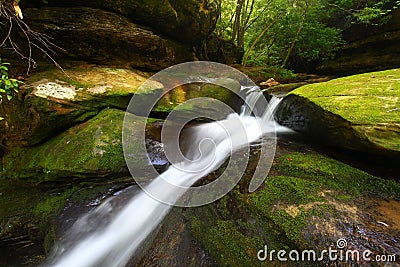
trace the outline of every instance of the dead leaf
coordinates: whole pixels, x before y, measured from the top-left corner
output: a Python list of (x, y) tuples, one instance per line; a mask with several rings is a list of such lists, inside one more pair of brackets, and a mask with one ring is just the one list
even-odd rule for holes
[(23, 16), (22, 11), (19, 6), (17, 2), (15, 0), (13, 3), (14, 9), (16, 13), (16, 17), (17, 16), (21, 19), (23, 19)]

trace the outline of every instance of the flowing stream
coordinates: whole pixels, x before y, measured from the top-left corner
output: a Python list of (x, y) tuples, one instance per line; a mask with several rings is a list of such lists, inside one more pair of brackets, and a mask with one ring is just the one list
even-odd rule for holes
[[(138, 191), (123, 207), (118, 207), (119, 211), (107, 216), (114, 208), (107, 200), (93, 211), (79, 219), (67, 233), (72, 240), (69, 245), (58, 244), (52, 256), (44, 266), (71, 267), (105, 266), (110, 267), (125, 266), (141, 245), (162, 221), (172, 207), (172, 206), (158, 201), (142, 191)], [(190, 161), (172, 165), (165, 171), (147, 185), (148, 190), (176, 201), (182, 196), (182, 190), (176, 190), (177, 187), (164, 188), (165, 180), (177, 186), (184, 186), (189, 187), (201, 178), (220, 167), (232, 153), (258, 140), (267, 133), (276, 131), (273, 115), (281, 99), (272, 98), (264, 112), (258, 116), (252, 116), (252, 108), (262, 95), (258, 87), (253, 88), (243, 88), (247, 93), (246, 100), (247, 106), (243, 106), (240, 116), (236, 114), (231, 114), (224, 120), (194, 126), (191, 130), (191, 140), (194, 140), (193, 146), (186, 154)], [(239, 118), (248, 138), (235, 138), (229, 128), (233, 128)], [(194, 172), (186, 172), (187, 168), (201, 170)], [(100, 218), (96, 218), (93, 214), (101, 214)]]

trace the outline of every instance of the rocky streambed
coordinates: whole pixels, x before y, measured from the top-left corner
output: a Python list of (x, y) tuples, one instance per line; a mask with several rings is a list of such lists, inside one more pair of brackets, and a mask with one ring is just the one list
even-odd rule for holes
[[(18, 98), (2, 107), (3, 142), (7, 151), (2, 160), (3, 169), (0, 182), (1, 224), (0, 240), (2, 265), (35, 266), (44, 259), (55, 241), (59, 239), (63, 230), (72, 220), (133, 183), (125, 166), (121, 142), (123, 111), (138, 86), (148, 77), (146, 73), (117, 69), (88, 66), (66, 70), (70, 78), (56, 72), (45, 72), (31, 78)], [(221, 200), (203, 207), (187, 209), (175, 208), (153, 236), (154, 243), (149, 243), (134, 262), (143, 266), (239, 266), (280, 265), (280, 261), (264, 262), (258, 260), (257, 253), (264, 248), (292, 250), (314, 249), (318, 251), (337, 246), (337, 240), (345, 239), (349, 249), (363, 251), (367, 249), (375, 255), (395, 255), (400, 258), (398, 217), (396, 211), (399, 206), (400, 192), (399, 178), (385, 179), (353, 167), (358, 160), (340, 160), (322, 154), (320, 150), (287, 136), (280, 136), (273, 166), (262, 187), (250, 195), (246, 190), (251, 175), (245, 175), (240, 184)], [(387, 160), (388, 165), (398, 159), (398, 102), (400, 78), (399, 69), (383, 72), (369, 73), (301, 87), (293, 91), (285, 98), (277, 115), (278, 121), (310, 136), (324, 146), (340, 148), (349, 155), (357, 151), (371, 157), (380, 157)], [(236, 98), (219, 87), (203, 87), (205, 91), (198, 91), (198, 85), (179, 89), (161, 99), (156, 115), (165, 114), (188, 98), (217, 92), (221, 100), (235, 108)], [(151, 153), (150, 162), (144, 154), (135, 156), (138, 165), (154, 164), (161, 172), (167, 163), (159, 142), (163, 116), (148, 120), (148, 148)], [(163, 84), (155, 84), (148, 94), (158, 93)], [(257, 147), (252, 147), (250, 159), (258, 157)], [(293, 266), (307, 266), (308, 262), (295, 262)], [(212, 179), (213, 174), (204, 181)], [(323, 261), (315, 265), (328, 263)], [(228, 79), (231, 84), (236, 81)]]

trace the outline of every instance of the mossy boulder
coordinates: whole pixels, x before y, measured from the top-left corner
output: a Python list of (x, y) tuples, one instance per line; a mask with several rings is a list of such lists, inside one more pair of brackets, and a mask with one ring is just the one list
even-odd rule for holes
[(280, 123), (293, 129), (307, 134), (327, 145), (336, 146), (341, 148), (376, 154), (380, 154), (392, 157), (400, 157), (400, 68), (386, 71), (368, 73), (341, 78), (322, 83), (303, 86), (293, 91), (286, 96), (277, 112), (277, 118)]
[(137, 115), (150, 115), (140, 113), (148, 106), (153, 106), (159, 97), (160, 99), (154, 107), (150, 116), (154, 118), (165, 118), (169, 113), (187, 100), (201, 97), (208, 98), (178, 107), (182, 116), (195, 116), (221, 115), (221, 119), (227, 117), (215, 103), (221, 102), (234, 110), (238, 111), (242, 101), (238, 95), (241, 86), (235, 79), (216, 79), (212, 83), (190, 84), (179, 86), (164, 95), (164, 84), (153, 80), (149, 81), (150, 74), (136, 70), (85, 65), (67, 68), (63, 71), (54, 68), (33, 74), (21, 89), (19, 96), (9, 101), (4, 100), (0, 108), (0, 116), (6, 118), (0, 122), (0, 128), (4, 134), (0, 137), (2, 145), (9, 149), (15, 146), (33, 146), (44, 142), (75, 125), (84, 122), (98, 114), (102, 109), (111, 108), (126, 110), (134, 94), (136, 99), (132, 112)]
[[(35, 145), (43, 142), (71, 127), (85, 121), (99, 113), (104, 108), (126, 109), (130, 100), (137, 90), (147, 79), (149, 75), (143, 72), (126, 69), (86, 66), (72, 67), (63, 71), (55, 69), (37, 73), (31, 76), (28, 81), (21, 89), (21, 94), (10, 101), (5, 101), (0, 107), (0, 115), (6, 119), (0, 122), (0, 128), (4, 134), (0, 137), (3, 146), (10, 147), (21, 145)], [(149, 94), (160, 94), (163, 88), (162, 84), (154, 82), (147, 91), (142, 89), (141, 93), (143, 98), (147, 98)]]
[[(152, 28), (157, 32), (185, 43), (192, 44), (199, 43), (207, 37), (214, 30), (219, 13), (218, 5), (218, 1), (192, 0), (176, 0), (172, 1), (150, 0), (120, 0), (116, 1), (106, 0), (91, 0), (87, 1), (77, 0), (68, 1), (62, 0), (49, 0), (45, 3), (40, 0), (27, 1), (21, 0), (21, 6), (52, 7), (91, 7), (105, 10), (109, 10), (115, 13), (121, 14), (135, 23)], [(41, 18), (38, 14), (37, 18)]]
[[(246, 193), (238, 186), (226, 196), (213, 204), (187, 210), (191, 232), (216, 262), (222, 266), (281, 266), (281, 262), (277, 260), (276, 252), (282, 249), (287, 251), (296, 250), (300, 252), (306, 249), (314, 249), (318, 255), (329, 248), (336, 249), (336, 242), (341, 238), (347, 239), (348, 249), (357, 249), (361, 252), (367, 248), (374, 254), (400, 254), (399, 246), (396, 240), (400, 232), (396, 215), (389, 216), (381, 209), (387, 201), (400, 208), (400, 188), (398, 183), (376, 177), (337, 161), (315, 153), (306, 154), (296, 152), (283, 155), (275, 160), (269, 175), (260, 189), (251, 194)], [(258, 261), (257, 254), (267, 244), (268, 253), (275, 249), (274, 260)], [(311, 261), (289, 261), (287, 266), (310, 266)], [(322, 263), (329, 264), (326, 256)]]
[[(157, 102), (153, 109), (153, 113), (161, 117), (166, 117), (171, 111), (175, 110), (179, 111), (178, 117), (182, 119), (186, 117), (200, 118), (198, 117), (224, 119), (228, 115), (220, 105), (226, 106), (226, 108), (239, 112), (242, 101), (239, 93), (241, 86), (239, 82), (234, 79), (226, 78), (219, 78), (212, 81), (201, 83), (192, 83), (179, 86), (168, 92)], [(196, 102), (191, 102), (185, 103), (186, 101), (197, 98)]]
[[(125, 112), (113, 109), (105, 109), (96, 116), (85, 123), (79, 124), (58, 135), (50, 140), (38, 146), (26, 148), (16, 148), (4, 156), (3, 161), (3, 176), (7, 179), (21, 179), (36, 182), (53, 181), (71, 179), (87, 180), (88, 179), (111, 179), (130, 175), (124, 157), (122, 145), (122, 130)], [(148, 158), (146, 151), (138, 150), (134, 149), (142, 145), (140, 139), (140, 131), (144, 128), (143, 121), (134, 115), (126, 115), (131, 117), (128, 121), (129, 125), (124, 125), (133, 133), (129, 146), (132, 152), (137, 154), (130, 158), (130, 164), (136, 164), (138, 171), (153, 163)], [(137, 173), (138, 177), (146, 177), (146, 173)], [(149, 153), (157, 153), (163, 151), (158, 150), (154, 150)]]

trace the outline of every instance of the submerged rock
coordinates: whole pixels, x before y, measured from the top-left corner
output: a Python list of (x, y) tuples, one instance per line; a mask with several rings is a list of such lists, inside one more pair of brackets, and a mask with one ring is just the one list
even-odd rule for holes
[[(113, 109), (105, 109), (93, 118), (86, 122), (75, 126), (46, 142), (38, 146), (26, 148), (15, 148), (3, 157), (3, 176), (8, 179), (19, 179), (37, 182), (72, 179), (86, 180), (91, 179), (112, 179), (130, 175), (125, 160), (122, 145), (122, 130), (125, 112)], [(145, 168), (153, 163), (150, 159), (155, 159), (154, 164), (166, 165), (166, 160), (162, 161), (163, 155), (149, 156), (137, 148), (143, 145), (140, 140), (140, 132), (143, 127), (142, 120), (136, 119), (135, 115), (126, 115), (131, 117), (126, 126), (132, 133), (129, 146), (135, 155), (129, 159), (130, 164), (136, 164), (138, 171), (143, 169), (143, 173), (137, 173), (138, 177), (146, 177)], [(150, 154), (163, 152), (158, 149), (150, 150)], [(157, 128), (154, 124), (150, 123), (148, 129)]]
[(400, 69), (394, 69), (380, 72), (368, 73), (337, 79), (322, 83), (303, 86), (291, 92), (284, 100), (277, 113), (278, 122), (297, 131), (303, 132), (327, 145), (369, 153), (395, 157), (400, 157), (400, 106), (398, 100), (400, 96)]

